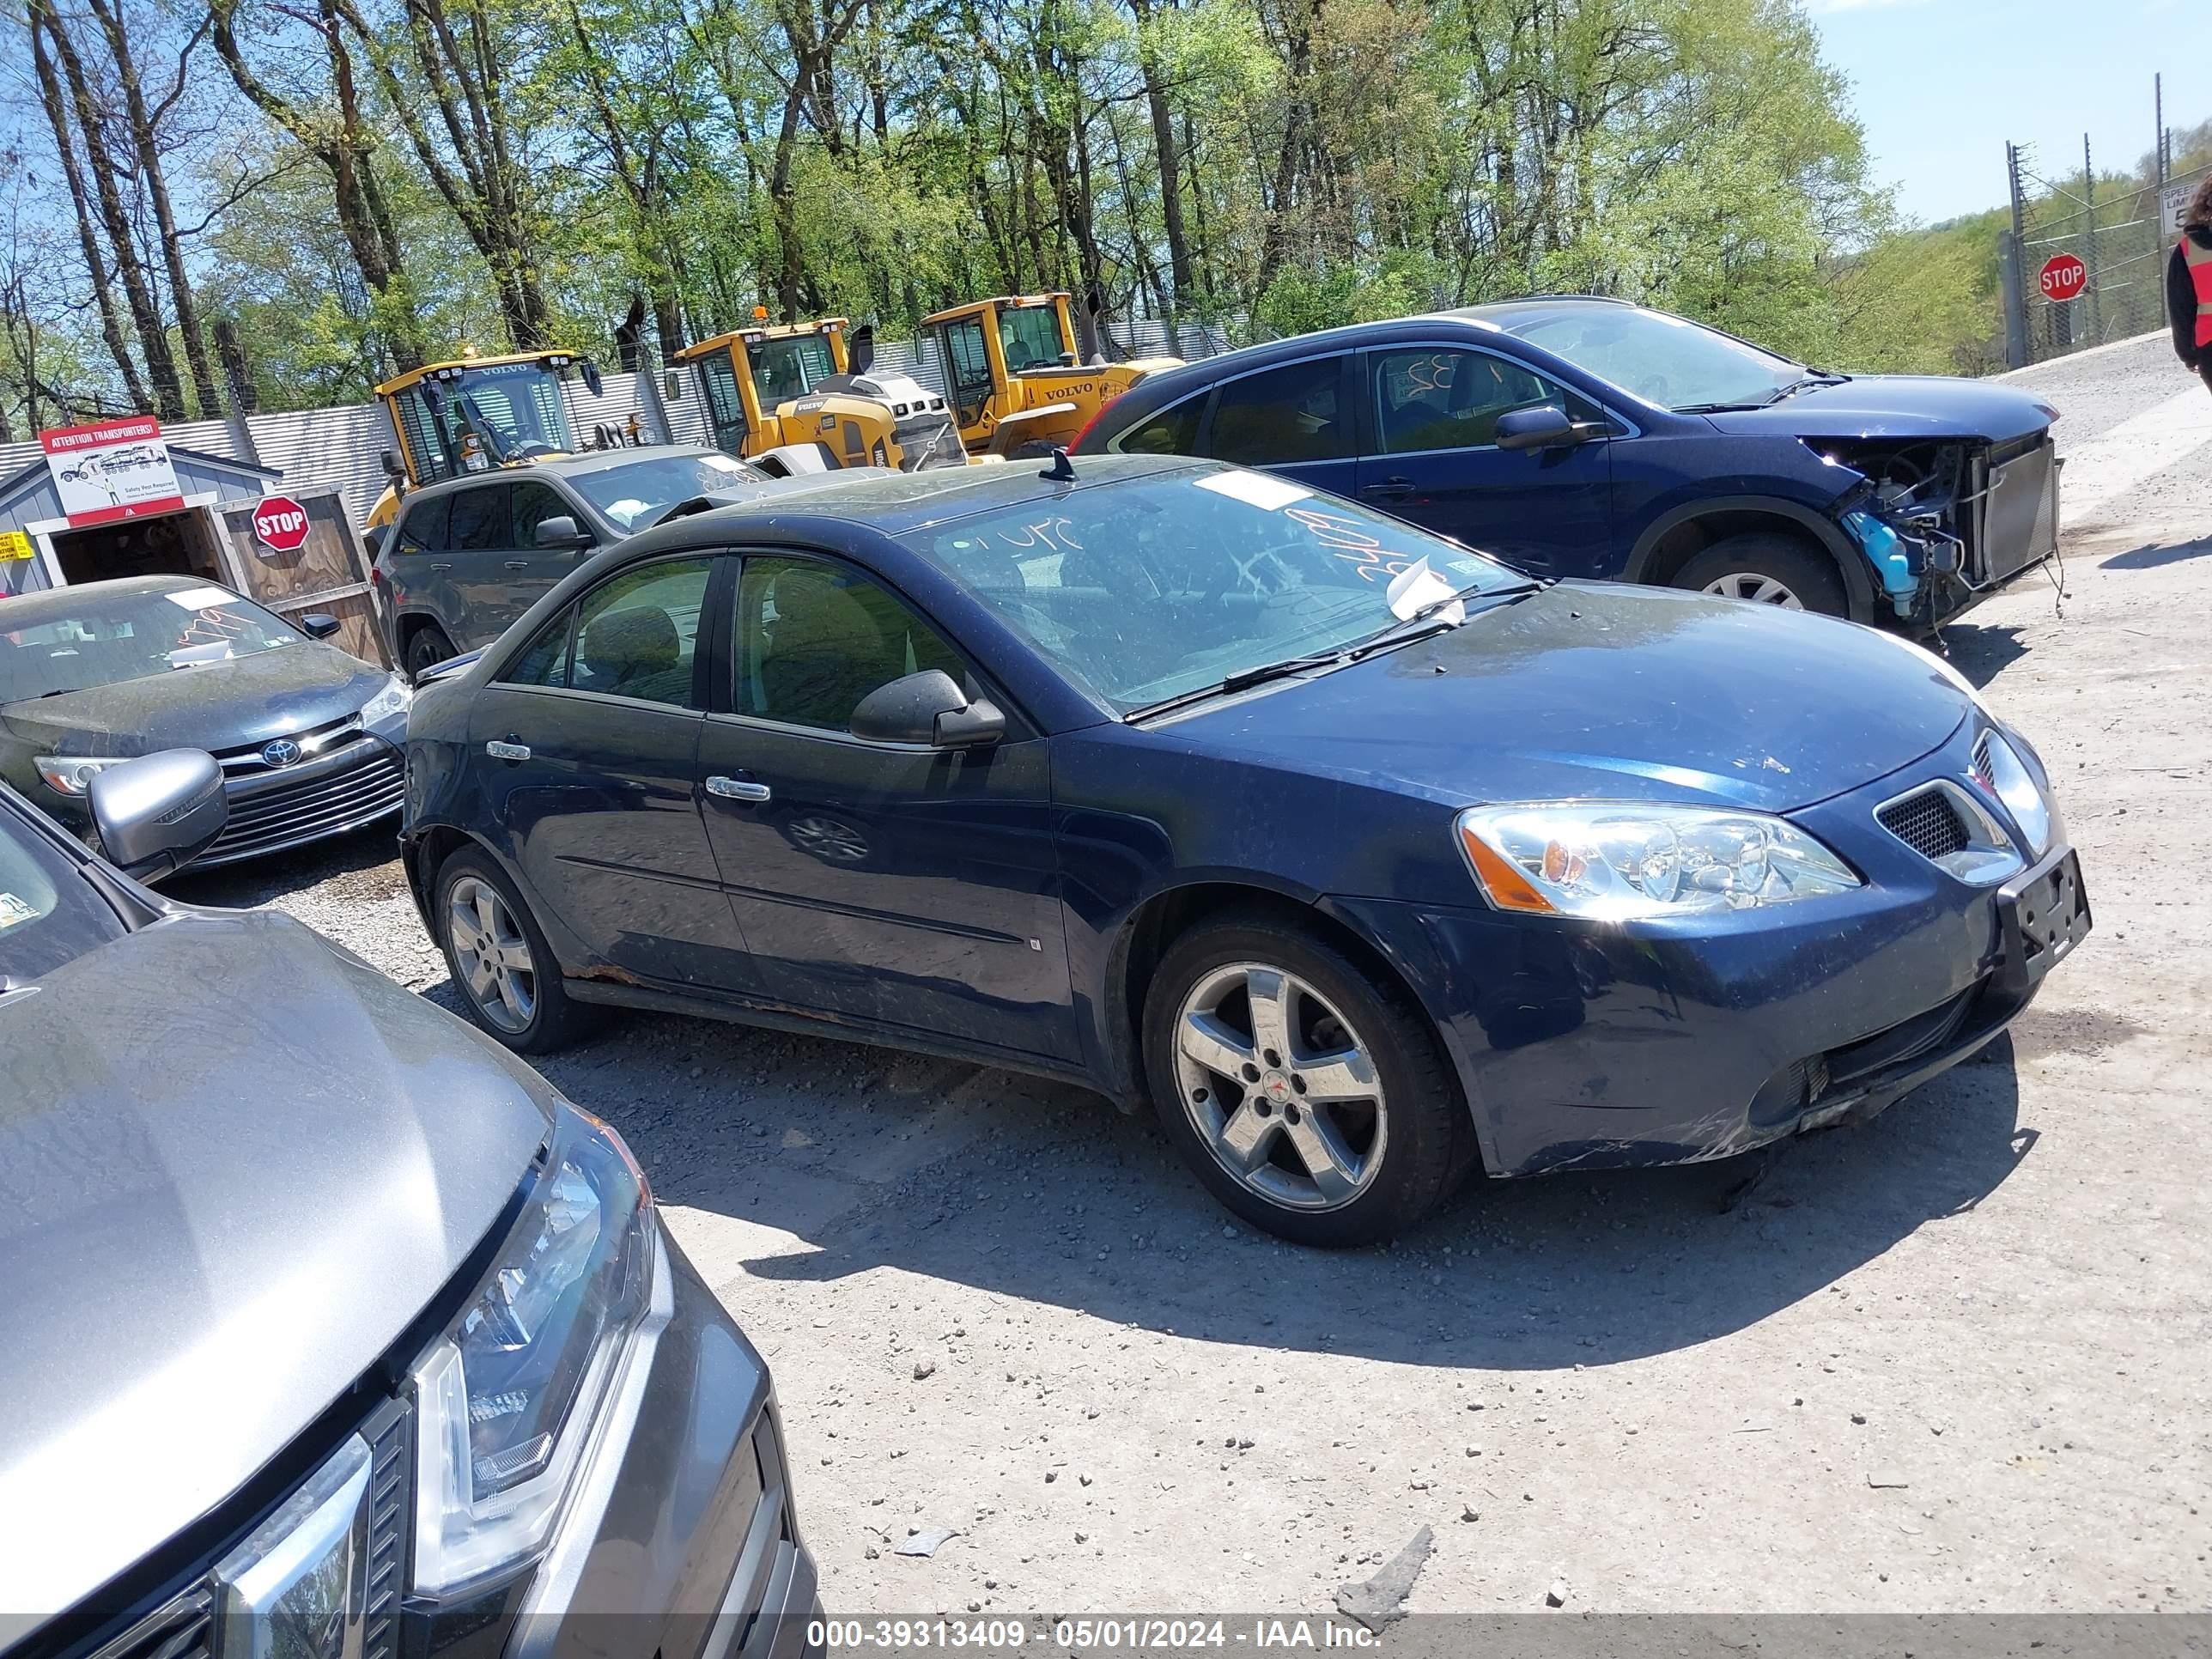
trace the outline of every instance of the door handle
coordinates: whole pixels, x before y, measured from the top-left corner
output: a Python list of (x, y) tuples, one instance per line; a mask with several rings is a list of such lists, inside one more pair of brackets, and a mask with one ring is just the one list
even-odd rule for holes
[(507, 560), (502, 567), (508, 571), (517, 572), (526, 571), (531, 567), (528, 560)]
[(708, 776), (704, 782), (707, 794), (720, 799), (750, 803), (766, 802), (772, 798), (769, 786), (717, 775)]
[(450, 571), (451, 568), (450, 563), (443, 562), (432, 562), (426, 567), (428, 570), (433, 573), (442, 573)]
[(485, 745), (487, 754), (495, 758), (510, 762), (520, 762), (531, 759), (532, 750), (528, 745), (515, 741), (488, 740)]
[(1413, 494), (1413, 485), (1411, 480), (1401, 477), (1392, 477), (1378, 483), (1364, 486), (1360, 493), (1369, 495), (1389, 498), (1401, 498)]

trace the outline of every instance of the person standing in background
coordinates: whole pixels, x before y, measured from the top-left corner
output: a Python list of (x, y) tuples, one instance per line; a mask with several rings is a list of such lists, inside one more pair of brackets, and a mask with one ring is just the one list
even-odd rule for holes
[(2209, 173), (2191, 194), (2183, 214), (2181, 234), (2169, 258), (2166, 273), (2166, 301), (2175, 349), (2184, 364), (2199, 374), (2212, 390), (2212, 173)]

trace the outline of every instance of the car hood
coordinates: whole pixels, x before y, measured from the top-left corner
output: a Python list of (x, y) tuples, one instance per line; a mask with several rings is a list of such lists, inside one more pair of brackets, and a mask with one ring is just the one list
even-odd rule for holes
[(177, 747), (222, 750), (244, 746), (325, 726), (354, 714), (389, 680), (389, 674), (319, 641), (308, 641), (203, 666), (0, 705), (0, 726), (23, 742), (52, 746), (50, 752), (130, 757)]
[(9, 1089), (0, 1098), (0, 1275), (9, 1309), (0, 1379), (9, 1423), (0, 1439), (0, 1514), (30, 1518), (0, 1555), (0, 1644), (78, 1600), (234, 1492), (375, 1364), (448, 1282), (512, 1200), (548, 1129), (551, 1095), (533, 1073), (462, 1024), (276, 912), (184, 912), (88, 953), (0, 1004)]
[(1692, 593), (1605, 584), (1566, 583), (1472, 612), (1465, 624), (1344, 669), (1263, 690), (1158, 729), (1246, 757), (1364, 781), (1379, 779), (1450, 804), (1577, 799), (1685, 801), (1769, 811), (1789, 811), (1872, 781), (1933, 750), (1957, 728), (1971, 703), (1935, 659), (1904, 641), (1851, 623)]
[(2052, 418), (2033, 398), (2011, 388), (1978, 380), (1927, 376), (1863, 376), (1834, 385), (1809, 387), (1767, 409), (1716, 413), (1708, 418), (1723, 431), (1751, 435), (1789, 434), (1814, 439), (1920, 439), (1966, 436), (2001, 443), (2045, 430)]

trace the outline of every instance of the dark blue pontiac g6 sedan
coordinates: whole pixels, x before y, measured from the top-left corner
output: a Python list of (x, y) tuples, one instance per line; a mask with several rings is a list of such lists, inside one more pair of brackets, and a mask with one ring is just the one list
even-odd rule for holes
[(577, 568), (485, 653), (426, 684), (410, 718), (404, 845), (417, 902), (475, 1015), (511, 1048), (532, 1053), (568, 1040), (601, 1005), (686, 1011), (954, 1054), (1081, 1082), (1133, 1107), (1148, 1097), (1193, 1169), (1227, 1206), (1285, 1237), (1331, 1245), (1377, 1238), (1413, 1222), (1462, 1176), (1714, 1158), (1875, 1112), (1992, 1038), (2090, 925), (2077, 865), (2035, 752), (1934, 656), (1858, 626), (1683, 592), (1534, 580), (1411, 526), (1279, 477), (1182, 459), (1102, 458), (840, 481), (794, 501), (685, 513)]

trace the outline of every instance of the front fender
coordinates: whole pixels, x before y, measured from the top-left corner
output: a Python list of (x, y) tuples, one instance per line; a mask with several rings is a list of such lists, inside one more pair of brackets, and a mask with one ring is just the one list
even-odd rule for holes
[(1832, 514), (1820, 508), (1782, 495), (1754, 493), (1699, 496), (1678, 503), (1654, 518), (1638, 536), (1621, 575), (1624, 580), (1644, 582), (1661, 547), (1672, 532), (1702, 519), (1725, 514), (1752, 513), (1786, 520), (1803, 529), (1834, 557), (1844, 578), (1853, 620), (1865, 623), (1875, 619), (1877, 594), (1867, 555)]

